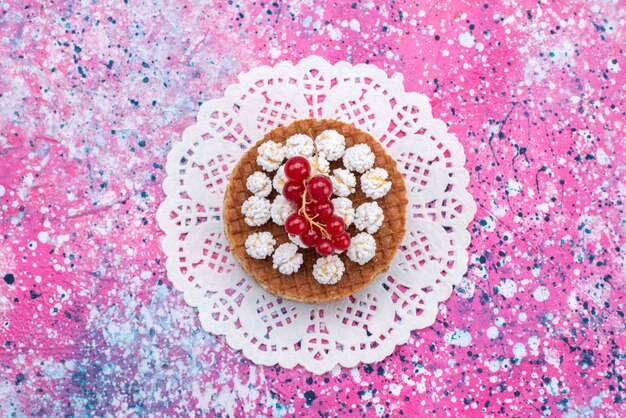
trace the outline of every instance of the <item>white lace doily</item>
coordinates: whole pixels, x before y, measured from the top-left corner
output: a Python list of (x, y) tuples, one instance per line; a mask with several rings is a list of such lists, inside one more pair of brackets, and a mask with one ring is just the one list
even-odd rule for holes
[[(433, 119), (427, 96), (405, 91), (402, 84), (374, 66), (341, 62), (333, 65), (318, 56), (311, 56), (294, 65), (285, 61), (273, 67), (261, 66), (240, 75), (239, 82), (228, 87), (223, 98), (208, 101), (202, 105), (195, 124), (184, 131), (183, 140), (175, 145), (168, 156), (164, 186), (166, 198), (159, 208), (157, 218), (165, 236), (163, 243), (168, 277), (190, 305), (198, 308), (202, 328), (214, 334), (225, 335), (228, 344), (256, 363), (290, 368), (299, 365), (314, 373), (323, 373), (338, 364), (347, 367), (379, 361), (391, 354), (396, 345), (406, 343), (412, 330), (428, 327), (435, 321), (439, 302), (447, 299), (467, 269), (469, 234), (466, 229), (476, 210), (473, 199), (466, 190), (469, 179), (463, 149), (456, 137), (448, 133), (444, 122)], [(229, 175), (244, 152), (268, 131), (297, 119), (312, 117), (342, 120), (368, 132), (382, 143), (396, 160), (406, 182), (409, 201), (406, 236), (388, 272), (380, 275), (369, 287), (346, 299), (327, 305), (308, 305), (280, 299), (266, 292), (240, 268), (231, 253), (221, 219), (221, 207)]]

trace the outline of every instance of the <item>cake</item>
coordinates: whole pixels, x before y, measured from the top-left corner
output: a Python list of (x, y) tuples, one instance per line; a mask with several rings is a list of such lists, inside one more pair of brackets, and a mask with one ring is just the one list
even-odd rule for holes
[(244, 270), (266, 290), (279, 297), (305, 303), (326, 303), (341, 299), (366, 287), (379, 274), (387, 270), (404, 237), (407, 201), (405, 184), (393, 158), (389, 156), (382, 145), (370, 135), (348, 124), (332, 120), (305, 119), (271, 130), (241, 158), (231, 174), (224, 199), (223, 219), (225, 232), (232, 253)]

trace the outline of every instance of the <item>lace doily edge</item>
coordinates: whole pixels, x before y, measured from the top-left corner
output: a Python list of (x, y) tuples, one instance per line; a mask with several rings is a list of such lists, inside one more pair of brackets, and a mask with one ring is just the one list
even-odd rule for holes
[[(305, 365), (299, 362), (293, 357), (285, 356), (278, 358), (258, 355), (259, 351), (254, 349), (246, 344), (246, 340), (238, 334), (231, 333), (208, 326), (202, 315), (199, 315), (201, 325), (203, 329), (213, 335), (225, 338), (226, 343), (234, 350), (239, 350), (243, 356), (256, 364), (270, 367), (277, 366), (288, 369), (292, 369), (298, 366), (316, 375), (321, 375), (330, 371), (337, 366), (348, 368), (352, 368), (362, 364), (372, 364), (380, 362), (392, 354), (396, 347), (407, 344), (412, 332), (416, 330), (429, 328), (435, 322), (439, 309), (439, 304), (444, 302), (434, 302), (432, 308), (428, 310), (428, 321), (418, 327), (406, 326), (394, 328), (397, 332), (385, 340), (384, 348), (368, 351), (362, 351), (363, 356), (356, 356), (338, 359), (334, 361), (329, 360), (312, 363)], [(311, 305), (313, 310), (315, 305)]]

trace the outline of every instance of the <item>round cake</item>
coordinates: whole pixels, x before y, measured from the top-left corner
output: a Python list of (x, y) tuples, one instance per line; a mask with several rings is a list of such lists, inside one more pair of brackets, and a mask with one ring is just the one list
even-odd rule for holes
[[(245, 271), (249, 274), (267, 291), (277, 296), (299, 302), (326, 303), (341, 299), (364, 288), (380, 273), (386, 271), (404, 237), (407, 201), (405, 184), (394, 160), (372, 136), (348, 124), (339, 121), (307, 119), (297, 121), (269, 132), (242, 157), (231, 174), (224, 199), (224, 229), (233, 254)], [(326, 174), (333, 179), (333, 198), (336, 212), (349, 198), (356, 213), (354, 221), (346, 221), (345, 231), (351, 238), (351, 246), (375, 244), (375, 252), (369, 255), (351, 248), (324, 258), (316, 247), (306, 248), (299, 239), (289, 235), (284, 226), (273, 222), (274, 217), (268, 219), (268, 205), (282, 198), (284, 171), (284, 159), (299, 153), (306, 157), (311, 154), (309, 137), (316, 145), (318, 136), (328, 131), (342, 139), (341, 158), (337, 158), (338, 151), (330, 147), (324, 149), (329, 159), (319, 158), (316, 146), (314, 156), (309, 157), (315, 174)], [(273, 147), (285, 149), (288, 157), (266, 158), (267, 150)], [(343, 173), (356, 180), (356, 184), (344, 183)], [(303, 213), (298, 204), (294, 203), (295, 213)], [(382, 210), (382, 216), (375, 217)]]

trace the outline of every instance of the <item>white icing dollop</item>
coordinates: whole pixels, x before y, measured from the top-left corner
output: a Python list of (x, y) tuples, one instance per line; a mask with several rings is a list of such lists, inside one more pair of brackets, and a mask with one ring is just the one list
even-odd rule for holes
[(329, 162), (325, 158), (320, 155), (316, 156), (312, 156), (307, 158), (307, 159), (310, 164), (311, 168), (311, 174), (315, 173), (317, 174), (328, 175), (330, 172), (330, 167)]
[(243, 204), (241, 209), (242, 213), (245, 217), (245, 222), (250, 226), (259, 226), (265, 224), (269, 220), (271, 215), (270, 212), (271, 205), (268, 199), (253, 195), (248, 198)]
[(288, 234), (290, 241), (297, 245), (299, 247), (303, 249), (309, 248), (301, 241), (300, 237), (296, 235)]
[(270, 232), (258, 232), (249, 235), (245, 243), (246, 252), (253, 258), (258, 259), (263, 259), (272, 254), (276, 241)]
[(367, 202), (362, 204), (356, 209), (354, 222), (356, 227), (361, 231), (365, 230), (370, 234), (377, 232), (382, 225), (384, 218), (384, 214), (382, 208), (375, 202)]
[(292, 243), (283, 243), (274, 251), (273, 258), (273, 268), (278, 270), (281, 274), (289, 275), (298, 271), (303, 261), (303, 255), (297, 252), (299, 247)]
[(278, 169), (276, 174), (273, 179), (272, 183), (274, 188), (277, 192), (282, 194), (283, 188), (285, 184), (288, 180), (284, 172), (284, 169), (285, 165), (281, 165)]
[(329, 285), (337, 283), (341, 279), (345, 269), (344, 263), (341, 260), (337, 255), (332, 255), (330, 256), (318, 258), (313, 268), (313, 277), (321, 284), (327, 284)]
[(295, 213), (295, 205), (291, 202), (286, 199), (283, 195), (277, 195), (272, 203), (270, 211), (272, 220), (275, 223), (280, 226), (284, 225), (286, 218), (293, 213)]
[(369, 233), (361, 232), (352, 238), (350, 246), (347, 251), (347, 255), (350, 260), (361, 265), (365, 264), (375, 256), (376, 250), (376, 241)]
[(260, 197), (266, 197), (271, 193), (272, 189), (271, 182), (269, 178), (264, 172), (257, 171), (249, 176), (246, 181), (246, 186), (249, 191), (256, 195)]
[(350, 199), (343, 197), (340, 197), (330, 200), (333, 205), (335, 214), (343, 219), (345, 224), (346, 228), (354, 222), (355, 218), (355, 211), (353, 207), (353, 203)]
[(298, 155), (308, 157), (312, 155), (314, 151), (314, 147), (312, 138), (307, 135), (303, 134), (296, 134), (286, 139), (285, 151), (285, 155), (287, 159), (291, 158)]
[(373, 199), (377, 199), (381, 198), (387, 194), (391, 188), (392, 184), (390, 181), (387, 181), (388, 173), (384, 168), (373, 168), (364, 173), (361, 177), (361, 188), (365, 195)]
[(355, 191), (356, 182), (356, 178), (354, 174), (346, 169), (341, 168), (333, 170), (333, 175), (329, 177), (333, 186), (333, 194), (343, 197), (347, 196)]
[(347, 149), (343, 157), (344, 167), (351, 171), (355, 171), (362, 173), (374, 166), (375, 156), (370, 147), (366, 144), (357, 144)]
[(285, 157), (285, 149), (282, 144), (272, 141), (268, 141), (259, 146), (258, 151), (257, 162), (264, 170), (269, 171), (273, 171), (277, 170), (282, 163)]
[(318, 153), (329, 161), (334, 161), (339, 159), (344, 155), (345, 149), (345, 139), (343, 135), (334, 130), (325, 130), (316, 137), (315, 142)]

